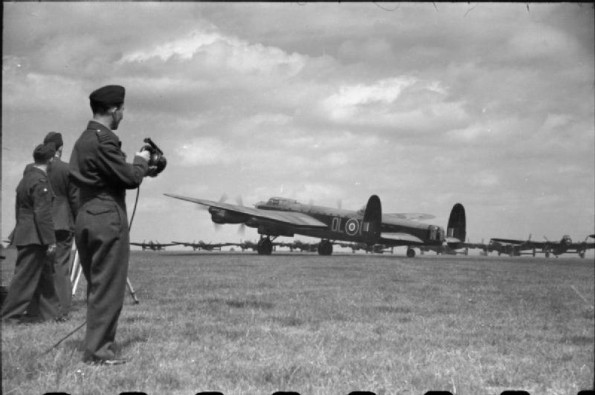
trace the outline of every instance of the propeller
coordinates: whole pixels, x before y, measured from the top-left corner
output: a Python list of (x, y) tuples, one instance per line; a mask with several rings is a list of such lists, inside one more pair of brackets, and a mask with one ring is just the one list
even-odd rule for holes
[[(223, 193), (219, 199), (218, 202), (221, 203), (226, 203), (224, 202), (228, 199), (228, 195), (225, 193)], [(214, 230), (217, 232), (221, 230), (222, 224), (220, 224), (213, 222)]]
[[(245, 231), (246, 227), (245, 223), (241, 223), (240, 225), (239, 223), (238, 229), (237, 231), (238, 235), (245, 235)], [(241, 195), (239, 195), (236, 197), (236, 201), (237, 203), (240, 207), (244, 207), (243, 200)]]

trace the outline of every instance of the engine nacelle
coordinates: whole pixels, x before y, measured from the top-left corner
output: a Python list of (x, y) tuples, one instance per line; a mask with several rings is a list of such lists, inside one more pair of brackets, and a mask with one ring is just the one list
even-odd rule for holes
[(208, 210), (211, 215), (211, 218), (214, 223), (221, 224), (236, 224), (245, 222), (247, 220), (247, 216), (244, 214), (231, 212), (227, 210), (221, 209), (214, 207), (210, 207)]
[(293, 237), (294, 233), (292, 229), (272, 222), (261, 222), (257, 225), (258, 233), (262, 235), (273, 236), (280, 236)]

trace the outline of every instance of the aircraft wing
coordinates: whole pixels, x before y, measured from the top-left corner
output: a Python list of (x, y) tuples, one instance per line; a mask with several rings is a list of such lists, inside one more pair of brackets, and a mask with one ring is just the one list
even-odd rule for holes
[(497, 242), (497, 243), (510, 245), (520, 247), (521, 250), (539, 249), (543, 249), (547, 245), (551, 246), (558, 243), (547, 242), (543, 242), (527, 240), (504, 239), (496, 238), (492, 238), (489, 242)]
[(391, 220), (426, 220), (435, 218), (435, 216), (430, 214), (420, 213), (382, 213), (382, 222), (391, 222)]
[(413, 235), (405, 233), (396, 233), (382, 232), (380, 236), (379, 244), (383, 244), (394, 245), (395, 243), (399, 243), (403, 245), (416, 244), (424, 244), (423, 240)]
[(463, 243), (463, 248), (481, 249), (485, 249), (489, 246), (487, 244), (481, 243)]
[(503, 244), (521, 245), (526, 243), (526, 240), (505, 239), (497, 238), (493, 238), (489, 240), (495, 242), (497, 242)]
[(582, 242), (580, 243), (573, 243), (568, 246), (569, 249), (574, 249), (578, 250), (585, 249), (591, 249), (595, 248), (595, 243), (591, 242)]
[(327, 228), (326, 224), (308, 215), (303, 213), (283, 211), (265, 210), (242, 206), (239, 206), (225, 203), (193, 198), (170, 194), (163, 194), (165, 195), (174, 198), (191, 202), (209, 207), (213, 207), (235, 213), (243, 214), (254, 218), (264, 220), (276, 222), (281, 224), (307, 228)]
[(132, 242), (128, 243), (131, 245), (138, 246), (148, 246), (148, 244), (138, 243)]
[(520, 245), (527, 246), (533, 248), (533, 247), (540, 248), (545, 245), (548, 244), (554, 244), (552, 243), (540, 242), (528, 240), (505, 239), (499, 238), (493, 238), (489, 240), (495, 242), (497, 242), (503, 244)]

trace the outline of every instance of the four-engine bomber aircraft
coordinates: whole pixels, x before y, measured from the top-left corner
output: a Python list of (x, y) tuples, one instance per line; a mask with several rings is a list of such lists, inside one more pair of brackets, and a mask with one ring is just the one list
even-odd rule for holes
[(171, 241), (176, 245), (180, 245), (193, 248), (194, 251), (199, 250), (204, 250), (208, 251), (221, 250), (221, 247), (237, 245), (233, 243), (206, 243), (201, 240), (197, 243), (195, 242), (185, 242)]
[(264, 255), (272, 254), (273, 240), (280, 236), (292, 237), (296, 234), (322, 239), (317, 247), (319, 255), (331, 255), (333, 250), (333, 241), (340, 240), (370, 245), (381, 244), (388, 246), (407, 246), (407, 257), (415, 257), (414, 247), (448, 245), (454, 249), (466, 239), (466, 220), (464, 207), (460, 203), (455, 204), (451, 212), (446, 233), (442, 227), (424, 224), (415, 220), (433, 218), (425, 214), (382, 214), (380, 198), (374, 194), (370, 197), (365, 207), (358, 211), (303, 204), (291, 199), (274, 197), (265, 202), (256, 203), (254, 208), (170, 194), (166, 196), (207, 206), (213, 222), (219, 224), (242, 224), (257, 229), (261, 236), (257, 246), (257, 253)]
[(586, 242), (588, 238), (594, 238), (595, 235), (590, 235), (583, 242), (575, 243), (572, 240), (569, 235), (564, 235), (559, 242), (546, 241), (542, 242), (531, 241), (530, 238), (526, 241), (510, 239), (493, 238), (490, 240), (490, 244), (498, 244), (508, 246), (514, 251), (511, 255), (520, 255), (523, 250), (531, 250), (534, 257), (539, 248), (543, 254), (544, 253), (546, 258), (549, 258), (550, 254), (554, 254), (557, 258), (560, 254), (576, 252), (581, 258), (584, 258), (586, 250), (595, 248), (595, 243), (591, 242)]
[(171, 246), (175, 245), (175, 243), (171, 243), (165, 244), (151, 241), (147, 243), (143, 241), (142, 243), (132, 242), (130, 242), (130, 245), (139, 246), (141, 247), (143, 251), (147, 249), (154, 251), (163, 250), (165, 250), (165, 247)]

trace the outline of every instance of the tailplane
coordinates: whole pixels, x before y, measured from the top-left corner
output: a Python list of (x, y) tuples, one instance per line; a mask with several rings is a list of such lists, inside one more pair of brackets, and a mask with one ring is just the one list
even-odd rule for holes
[(461, 244), (465, 242), (466, 238), (466, 217), (465, 210), (462, 204), (458, 203), (453, 206), (451, 211), (448, 223), (447, 230), (446, 241), (451, 248), (457, 248)]

